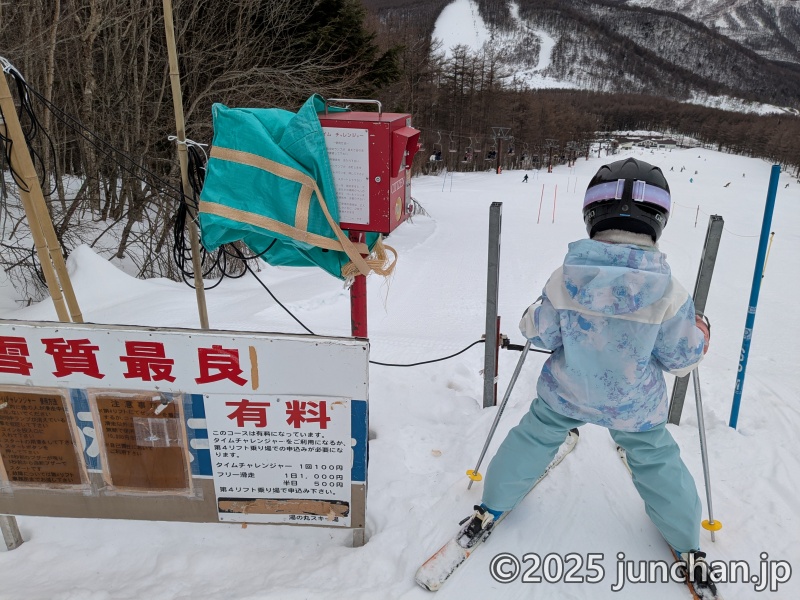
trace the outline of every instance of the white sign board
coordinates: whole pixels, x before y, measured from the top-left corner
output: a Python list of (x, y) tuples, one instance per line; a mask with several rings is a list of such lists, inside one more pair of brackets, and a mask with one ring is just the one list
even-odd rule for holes
[(226, 395), (218, 394), (206, 399), (205, 406), (213, 473), (220, 521), (275, 523), (321, 523), (346, 527), (350, 525), (352, 448), (350, 399), (306, 396)]
[(367, 129), (323, 127), (327, 150), (338, 198), (339, 216), (340, 222), (368, 225), (370, 221), (369, 204), (369, 134)]
[[(81, 474), (104, 472), (108, 481), (147, 502), (152, 491), (167, 495), (190, 494), (201, 479), (216, 492), (203, 498), (213, 510), (202, 512), (205, 518), (227, 521), (363, 527), (366, 485), (368, 414), (368, 341), (345, 338), (239, 332), (153, 329), (142, 327), (0, 321), (0, 400), (7, 397), (6, 406), (0, 406), (0, 429), (24, 420), (32, 429), (46, 423), (18, 443), (39, 444), (28, 453), (6, 448), (8, 461), (36, 460), (41, 438), (62, 445), (75, 432), (75, 456), (81, 469), (69, 463), (70, 484), (99, 506), (125, 502), (125, 496), (104, 496), (100, 487)], [(38, 477), (34, 465), (16, 477), (3, 477), (3, 447), (0, 443), (0, 485), (20, 486), (23, 477)], [(76, 502), (72, 516), (88, 516), (85, 502)], [(0, 513), (16, 514), (17, 505), (4, 509), (5, 498), (0, 493)], [(54, 487), (41, 477), (42, 494), (54, 494)], [(173, 515), (152, 511), (156, 518), (180, 520)]]

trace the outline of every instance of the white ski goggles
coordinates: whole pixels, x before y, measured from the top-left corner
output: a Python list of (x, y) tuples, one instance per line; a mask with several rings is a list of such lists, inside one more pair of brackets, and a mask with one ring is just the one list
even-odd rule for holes
[[(670, 193), (663, 189), (640, 180), (634, 180), (632, 191), (632, 200), (636, 202), (642, 202), (656, 205), (669, 212), (671, 208), (671, 198)], [(596, 202), (622, 199), (625, 185), (625, 179), (620, 179), (615, 182), (607, 182), (587, 189), (584, 200), (583, 209)]]

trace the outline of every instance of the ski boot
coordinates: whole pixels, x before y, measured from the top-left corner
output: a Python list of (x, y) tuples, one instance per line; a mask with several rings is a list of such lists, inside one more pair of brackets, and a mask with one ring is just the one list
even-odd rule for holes
[(482, 504), (474, 506), (475, 511), (472, 516), (467, 517), (459, 523), (462, 527), (457, 537), (457, 541), (460, 546), (464, 548), (470, 548), (483, 541), (490, 535), (497, 519), (503, 512), (491, 511)]
[[(716, 600), (721, 599), (716, 586), (711, 576), (711, 568), (706, 560), (706, 553), (698, 550), (679, 554), (680, 558), (686, 565), (684, 572), (687, 585), (691, 587), (695, 594), (702, 600)], [(692, 577), (688, 576), (691, 568)]]

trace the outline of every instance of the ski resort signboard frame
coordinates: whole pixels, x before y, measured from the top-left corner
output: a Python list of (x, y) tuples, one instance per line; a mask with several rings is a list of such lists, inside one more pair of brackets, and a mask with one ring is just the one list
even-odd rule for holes
[(363, 539), (367, 479), (368, 397), (368, 340), (297, 335), (0, 320), (0, 514), (206, 522), (231, 522), (312, 525), (355, 529)]

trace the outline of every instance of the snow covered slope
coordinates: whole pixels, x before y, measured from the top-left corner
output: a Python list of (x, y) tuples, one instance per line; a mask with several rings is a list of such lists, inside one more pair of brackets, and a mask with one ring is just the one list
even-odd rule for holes
[[(465, 471), (473, 467), (497, 409), (481, 409), (483, 352), (479, 346), (449, 361), (412, 368), (371, 367), (371, 427), (367, 546), (352, 549), (347, 532), (297, 527), (134, 522), (20, 517), (19, 523), (27, 543), (11, 553), (0, 552), (0, 600), (102, 600), (431, 599), (431, 594), (413, 585), (413, 572), (450, 534), (481, 496), (480, 483), (467, 492)], [(710, 213), (724, 216), (725, 227), (707, 308), (712, 324), (711, 348), (701, 370), (715, 514), (725, 525), (713, 545), (703, 532), (703, 547), (713, 559), (744, 559), (757, 569), (760, 552), (800, 567), (797, 524), (800, 519), (800, 455), (796, 447), (800, 418), (797, 401), (800, 321), (796, 259), (800, 252), (800, 183), (782, 174), (773, 225), (776, 233), (762, 285), (738, 432), (727, 426), (770, 168), (764, 161), (698, 149), (632, 153), (665, 169), (676, 207), (661, 242), (676, 275), (690, 290), (695, 278)], [(488, 209), (492, 201), (504, 202), (500, 292), (501, 329), (517, 344), (523, 341), (516, 328), (520, 313), (537, 297), (551, 271), (560, 264), (569, 241), (586, 236), (579, 213), (586, 184), (603, 161), (595, 157), (548, 173), (531, 171), (529, 183), (522, 183), (523, 172), (457, 174), (413, 180), (413, 194), (432, 215), (401, 226), (388, 240), (401, 254), (393, 280), (369, 279), (369, 322), (373, 360), (402, 363), (429, 359), (456, 352), (482, 335), (484, 316)], [(586, 425), (576, 450), (528, 497), (470, 562), (437, 595), (437, 600), (484, 600), (489, 598), (678, 600), (687, 596), (677, 583), (632, 584), (612, 593), (618, 552), (630, 560), (669, 559), (666, 547), (651, 524), (606, 431)], [(76, 291), (87, 321), (185, 327), (198, 326), (192, 289), (166, 280), (135, 281), (83, 248), (69, 257)], [(339, 282), (317, 270), (263, 267), (260, 276), (301, 320), (320, 334), (349, 334), (349, 301)], [(599, 583), (496, 584), (489, 575), (488, 563), (496, 553), (604, 553), (605, 578)], [(227, 281), (208, 293), (210, 322), (215, 328), (295, 332), (301, 331), (251, 278)], [(532, 354), (525, 365), (488, 455), (529, 407), (543, 357)], [(670, 427), (705, 498), (696, 419), (691, 389), (680, 427)], [(0, 303), (1, 318), (55, 320), (51, 301), (23, 309)], [(726, 600), (758, 599), (751, 583), (724, 585)], [(504, 392), (519, 353), (502, 351), (499, 387)], [(796, 576), (767, 598), (800, 598), (800, 579)]]

